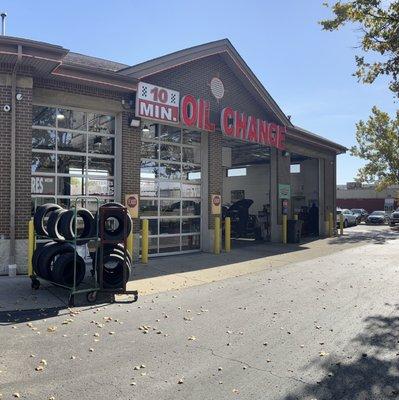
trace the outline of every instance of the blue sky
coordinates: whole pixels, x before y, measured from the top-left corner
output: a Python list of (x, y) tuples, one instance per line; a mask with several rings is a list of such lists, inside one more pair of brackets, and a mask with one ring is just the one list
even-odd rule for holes
[[(398, 108), (383, 79), (378, 81), (371, 86), (358, 83), (351, 75), (355, 68), (354, 57), (359, 40), (359, 32), (352, 26), (335, 33), (323, 32), (317, 22), (331, 14), (322, 4), (323, 0), (287, 0), (283, 1), (261, 0), (232, 1), (228, 0), (203, 0), (198, 2), (163, 0), (138, 1), (130, 0), (70, 0), (66, 2), (57, 2), (45, 0), (2, 0), (1, 7), (8, 13), (7, 34), (58, 44), (73, 51), (109, 59), (129, 64), (133, 64), (187, 47), (227, 37), (232, 43), (285, 113), (292, 116), (293, 123), (349, 147), (355, 143), (355, 124), (358, 120), (367, 118), (373, 104), (392, 114)], [(338, 161), (338, 183), (352, 181), (362, 161), (344, 154)]]

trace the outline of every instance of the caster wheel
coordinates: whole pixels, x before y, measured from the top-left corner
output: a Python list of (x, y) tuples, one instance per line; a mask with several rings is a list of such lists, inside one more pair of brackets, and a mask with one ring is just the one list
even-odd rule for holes
[(40, 287), (40, 281), (36, 279), (33, 279), (31, 283), (31, 288), (35, 290), (38, 290)]
[(74, 307), (75, 305), (74, 299), (74, 295), (72, 295), (69, 297), (68, 306), (70, 307)]
[(91, 291), (93, 292), (88, 292), (86, 297), (88, 302), (91, 303), (95, 302), (97, 298), (97, 292), (95, 291)]
[(133, 302), (137, 302), (138, 300), (138, 294), (135, 294), (134, 297)]

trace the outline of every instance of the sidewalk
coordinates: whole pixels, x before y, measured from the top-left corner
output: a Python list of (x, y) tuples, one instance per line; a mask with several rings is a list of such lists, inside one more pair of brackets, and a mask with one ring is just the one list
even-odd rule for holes
[(321, 239), (299, 244), (254, 243), (242, 242), (237, 243), (233, 242), (231, 253), (223, 253), (216, 255), (209, 253), (193, 253), (185, 255), (153, 258), (149, 260), (149, 265), (139, 264), (135, 266), (134, 278), (128, 285), (129, 289), (139, 291), (140, 295), (152, 294), (172, 290), (177, 290), (187, 287), (194, 286), (261, 271), (272, 267), (277, 268), (289, 264), (314, 259), (353, 247), (365, 244), (371, 239), (366, 231), (367, 238), (362, 232), (353, 231), (341, 237)]
[[(286, 265), (311, 260), (351, 248), (365, 245), (371, 242), (378, 243), (398, 237), (398, 233), (391, 230), (387, 227), (374, 227), (370, 228), (363, 225), (346, 231), (344, 236), (317, 240), (299, 244), (286, 244), (267, 243), (255, 244), (246, 242), (234, 243), (231, 252), (218, 255), (206, 253), (193, 253), (185, 255), (151, 258), (148, 265), (139, 264), (135, 265), (133, 280), (128, 285), (128, 290), (139, 290), (139, 296), (180, 289), (253, 273), (271, 268), (280, 268)], [(44, 283), (38, 291), (31, 290), (30, 279), (26, 276), (18, 276), (14, 278), (6, 277), (0, 277), (0, 313), (12, 310), (25, 310), (47, 308), (67, 308), (67, 296), (64, 290)], [(77, 298), (76, 306), (81, 303)], [(82, 296), (82, 305), (86, 303)]]

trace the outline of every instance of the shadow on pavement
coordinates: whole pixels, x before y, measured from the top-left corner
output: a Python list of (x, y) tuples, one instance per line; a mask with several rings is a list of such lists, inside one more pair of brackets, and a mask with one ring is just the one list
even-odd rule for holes
[(61, 312), (61, 311), (66, 309), (66, 307), (50, 307), (52, 308), (38, 309), (18, 310), (0, 311), (0, 326), (10, 325), (14, 325), (22, 323), (26, 323), (58, 316)]
[(322, 362), (318, 359), (313, 361), (309, 367), (318, 366), (324, 373), (324, 377), (318, 382), (314, 384), (308, 384), (304, 388), (285, 397), (284, 400), (310, 399), (325, 400), (356, 400), (399, 399), (399, 364), (398, 360), (399, 340), (399, 307), (397, 304), (390, 316), (375, 315), (365, 318), (365, 330), (354, 338), (353, 342), (364, 346), (365, 352), (350, 358), (343, 359), (332, 355)]
[(278, 255), (298, 253), (309, 249), (308, 245), (309, 241), (298, 244), (284, 244), (261, 242), (232, 240), (232, 251), (228, 253), (223, 252), (219, 255), (215, 255), (211, 253), (199, 252), (175, 256), (175, 255), (150, 258), (149, 265), (135, 264), (133, 280), (181, 273), (219, 267), (226, 265), (252, 261)]
[(350, 243), (354, 244), (358, 243), (371, 244), (384, 244), (388, 240), (395, 240), (399, 238), (399, 232), (395, 229), (384, 226), (382, 227), (374, 227), (374, 229), (356, 231), (348, 232), (351, 228), (347, 228), (344, 232), (344, 236), (337, 236), (329, 240), (328, 243), (333, 245), (346, 244)]

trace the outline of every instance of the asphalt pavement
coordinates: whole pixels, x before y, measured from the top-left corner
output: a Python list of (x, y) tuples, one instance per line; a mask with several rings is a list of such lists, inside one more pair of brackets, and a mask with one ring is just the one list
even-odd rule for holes
[(200, 399), (359, 400), (399, 398), (399, 302), (398, 298), (399, 268), (398, 264), (399, 246), (396, 234), (387, 227), (359, 227), (348, 229), (345, 237), (337, 239), (336, 252), (308, 260), (270, 267), (253, 273), (186, 288), (141, 297), (137, 303), (67, 309), (61, 303), (55, 307), (21, 311), (17, 310), (0, 311), (0, 392), (3, 399), (21, 398), (26, 399)]

